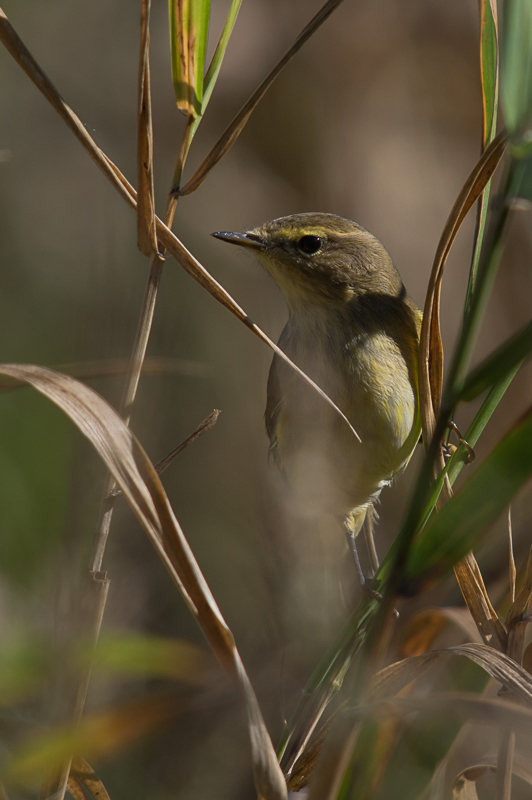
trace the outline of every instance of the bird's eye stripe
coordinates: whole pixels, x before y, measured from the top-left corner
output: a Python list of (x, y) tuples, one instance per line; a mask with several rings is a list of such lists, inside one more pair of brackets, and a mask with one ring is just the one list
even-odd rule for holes
[(323, 245), (323, 241), (321, 237), (313, 235), (304, 235), (298, 242), (298, 248), (307, 255), (311, 255), (319, 251)]

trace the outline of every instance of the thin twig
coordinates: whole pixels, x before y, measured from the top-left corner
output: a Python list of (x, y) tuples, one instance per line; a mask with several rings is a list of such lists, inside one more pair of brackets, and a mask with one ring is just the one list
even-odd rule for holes
[(156, 472), (160, 475), (181, 452), (198, 438), (212, 428), (216, 423), (221, 411), (215, 408), (200, 424), (193, 433), (186, 438), (182, 442), (155, 465)]
[(138, 84), (137, 135), (137, 158), (138, 212), (137, 216), (138, 246), (141, 252), (149, 257), (158, 250), (156, 234), (153, 162), (153, 136), (150, 77), (149, 46), (150, 37), (149, 28), (151, 0), (142, 0), (141, 11), (141, 27)]
[[(151, 329), (162, 272), (163, 258), (157, 253), (151, 258), (149, 273), (131, 358), (131, 374), (125, 388), (120, 410), (125, 422), (129, 424), (132, 406), (135, 399)], [(113, 478), (109, 474), (105, 485), (95, 539), (94, 554), (91, 560), (91, 571), (96, 572), (101, 571), (102, 565), (113, 513), (114, 503), (113, 494), (116, 484)]]
[[(221, 411), (215, 408), (200, 424), (193, 433), (186, 438), (160, 461), (155, 464), (155, 470), (159, 476), (181, 452), (198, 438), (212, 428), (216, 423)], [(117, 486), (112, 493), (116, 497), (123, 493)]]

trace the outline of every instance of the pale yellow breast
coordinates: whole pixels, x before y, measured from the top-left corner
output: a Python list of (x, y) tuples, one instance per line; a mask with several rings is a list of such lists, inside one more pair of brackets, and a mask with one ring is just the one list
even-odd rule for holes
[(291, 482), (307, 501), (345, 511), (372, 501), (378, 492), (408, 460), (419, 435), (417, 428), (416, 391), (411, 381), (416, 365), (406, 363), (408, 355), (386, 334), (335, 338), (334, 330), (321, 331), (317, 337), (315, 323), (312, 328), (304, 326), (286, 336), (283, 344), (287, 353), (324, 390), (346, 415), (363, 441), (358, 442), (338, 415), (327, 406), (322, 399), (283, 365), (279, 370), (279, 396), (282, 400), (276, 424), (277, 458)]

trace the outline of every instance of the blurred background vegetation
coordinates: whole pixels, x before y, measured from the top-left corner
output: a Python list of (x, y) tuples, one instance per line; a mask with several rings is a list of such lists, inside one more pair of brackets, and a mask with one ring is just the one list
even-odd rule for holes
[[(433, 256), (449, 211), (480, 150), (481, 101), (478, 58), (478, 12), (476, 0), (410, 0), (346, 0), (283, 72), (254, 113), (241, 138), (195, 194), (179, 200), (174, 231), (272, 339), (277, 339), (287, 314), (277, 287), (246, 254), (224, 247), (208, 236), (214, 230), (242, 230), (284, 214), (320, 210), (352, 218), (373, 232), (389, 250), (413, 299), (422, 307)], [(291, 510), (281, 479), (268, 462), (263, 416), (270, 352), (168, 258), (147, 357), (168, 359), (162, 372), (142, 378), (131, 426), (154, 462), (165, 455), (215, 407), (223, 410), (216, 427), (182, 453), (165, 474), (163, 481), (178, 518), (241, 651), (275, 742), (308, 676), (353, 604), (354, 578), (341, 531)], [(0, 49), (0, 322), (2, 360), (55, 366), (129, 358), (145, 282), (148, 261), (137, 250), (135, 217), (5, 50)], [(57, 409), (28, 388), (0, 394), (0, 630), (5, 644), (30, 637), (50, 641), (88, 562), (105, 472), (91, 448)], [(104, 150), (136, 184), (136, 102), (139, 7), (131, 2), (4, 0), (3, 8), (27, 46)], [(183, 696), (182, 708), (164, 729), (95, 764), (112, 798), (246, 798), (253, 792), (244, 719), (225, 676), (213, 666)], [(204, 639), (124, 501), (118, 504), (104, 567), (112, 580), (103, 628), (179, 638), (203, 647)], [(260, 80), (319, 6), (314, 0), (245, 0), (208, 110), (191, 149), (185, 180)], [(528, 321), (532, 284), (530, 211), (524, 206), (512, 219), (511, 232), (476, 354), (476, 361)], [(176, 110), (170, 70), (167, 3), (153, 1), (151, 28), (151, 65), (154, 123), (156, 199), (161, 212), (169, 189), (184, 118)], [(442, 307), (444, 348), (450, 354), (462, 312), (474, 221), (472, 213), (457, 237), (444, 280)], [(479, 462), (532, 400), (531, 368), (520, 371), (476, 449)], [(477, 556), (495, 601), (502, 599), (507, 583), (506, 523), (501, 519)], [(382, 554), (396, 533), (416, 469), (417, 456), (407, 471), (382, 498), (377, 543)], [(3, 712), (4, 751), (47, 720), (38, 692)], [(95, 680), (88, 700), (92, 709), (140, 695), (153, 685), (148, 680)], [(512, 506), (518, 566), (526, 557), (532, 494), (529, 486)], [(119, 403), (124, 378), (99, 377), (88, 382), (114, 405)], [(453, 577), (422, 602), (460, 603)], [(229, 3), (219, 1), (212, 8), (213, 39), (221, 28)], [(458, 426), (464, 430), (479, 404), (459, 408)]]

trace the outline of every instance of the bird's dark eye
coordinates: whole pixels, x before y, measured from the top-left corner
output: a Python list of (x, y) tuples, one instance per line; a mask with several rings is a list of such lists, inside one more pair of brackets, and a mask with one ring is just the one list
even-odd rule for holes
[(304, 253), (308, 255), (314, 254), (320, 250), (323, 244), (323, 241), (321, 237), (313, 235), (305, 235), (299, 240), (298, 244), (298, 248)]

